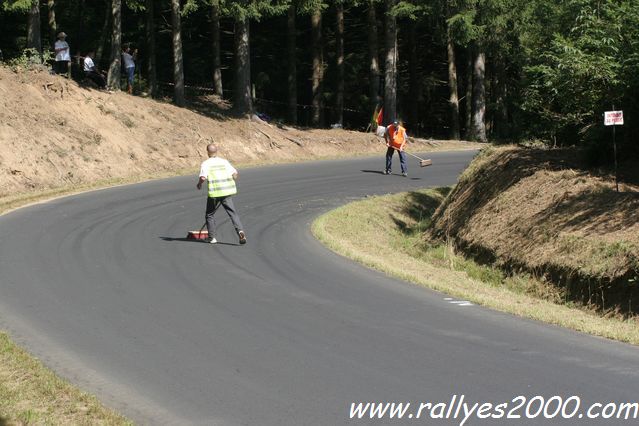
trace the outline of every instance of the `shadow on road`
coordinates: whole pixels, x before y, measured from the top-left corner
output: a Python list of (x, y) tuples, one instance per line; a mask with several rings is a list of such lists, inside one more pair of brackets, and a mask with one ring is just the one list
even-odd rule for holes
[[(384, 173), (383, 171), (375, 170), (359, 170), (363, 173), (368, 173), (384, 175)], [(421, 178), (411, 177), (408, 179), (413, 180), (421, 180)], [(399, 174), (393, 174), (391, 175), (398, 176), (402, 176)]]
[[(202, 240), (193, 239), (189, 238), (179, 238), (160, 236), (162, 237), (157, 237), (164, 241), (173, 242), (186, 242), (193, 243), (206, 244), (211, 245)], [(241, 246), (240, 245), (239, 243), (232, 243), (228, 242), (218, 241), (215, 245)], [(2, 426), (1, 422), (0, 426)]]

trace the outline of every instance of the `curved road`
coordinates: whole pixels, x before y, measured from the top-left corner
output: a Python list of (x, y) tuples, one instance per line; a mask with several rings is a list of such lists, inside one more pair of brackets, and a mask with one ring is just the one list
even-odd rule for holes
[[(326, 250), (310, 235), (309, 224), (321, 212), (368, 194), (394, 192), (422, 187), (452, 184), (474, 154), (470, 152), (432, 154), (434, 166), (420, 170), (411, 162), (411, 179), (381, 175), (382, 158), (321, 162), (242, 170), (236, 205), (247, 228), (248, 245), (239, 246), (224, 212), (218, 246), (183, 240), (187, 230), (199, 228), (204, 211), (204, 193), (195, 190), (195, 177), (169, 179), (87, 193), (25, 208), (0, 217), (0, 325), (53, 369), (138, 422), (156, 424), (289, 425), (386, 424), (459, 424), (460, 420), (348, 421), (351, 402), (370, 401), (442, 402), (463, 394), (468, 402), (508, 402), (517, 396), (580, 396), (582, 403), (639, 400), (639, 349), (479, 308), (449, 303), (444, 295), (413, 286), (367, 269)], [(495, 424), (499, 421), (472, 419), (465, 424)], [(577, 418), (557, 424), (591, 424)], [(628, 424), (634, 422), (609, 420), (604, 424)], [(535, 419), (524, 424), (552, 424)]]

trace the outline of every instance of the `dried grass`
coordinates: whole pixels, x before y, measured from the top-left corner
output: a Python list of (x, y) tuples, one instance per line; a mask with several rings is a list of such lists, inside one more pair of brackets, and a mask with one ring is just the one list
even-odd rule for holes
[[(611, 311), (604, 314), (590, 307), (578, 304), (566, 299), (565, 292), (543, 279), (526, 273), (518, 274), (506, 274), (500, 269), (478, 264), (460, 255), (451, 240), (437, 243), (424, 238), (422, 230), (430, 221), (434, 206), (443, 200), (446, 190), (424, 190), (415, 192), (372, 198), (350, 204), (319, 217), (313, 224), (313, 232), (323, 243), (336, 252), (393, 276), (498, 310), (600, 336), (635, 344), (639, 344), (639, 324), (636, 318), (626, 318)], [(390, 251), (397, 253), (391, 262), (386, 254)]]
[(639, 284), (635, 284), (639, 273), (639, 186), (627, 182), (624, 186), (626, 192), (615, 192), (610, 177), (585, 168), (574, 151), (530, 149), (507, 147), (487, 150), (471, 165), (453, 192), (445, 201), (435, 214), (430, 236), (444, 240), (447, 235), (460, 248), (480, 261), (499, 264), (506, 269), (522, 269), (546, 278), (571, 293), (573, 299), (598, 305), (601, 310), (611, 309), (625, 311), (632, 305), (639, 306)]
[(71, 385), (56, 376), (39, 361), (35, 359), (14, 344), (5, 333), (0, 333), (0, 424), (63, 424), (86, 425), (128, 425), (133, 423), (114, 412), (102, 406), (96, 398), (81, 392)]

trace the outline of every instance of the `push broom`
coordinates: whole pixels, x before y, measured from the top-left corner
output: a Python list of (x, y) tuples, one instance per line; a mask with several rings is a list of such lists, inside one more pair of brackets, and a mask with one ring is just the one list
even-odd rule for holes
[[(430, 159), (423, 159), (419, 157), (416, 155), (410, 153), (410, 152), (402, 151), (409, 155), (420, 160), (420, 167), (424, 167), (432, 165), (432, 160)], [(393, 149), (400, 151), (398, 149), (393, 147)]]
[(201, 227), (199, 231), (188, 231), (186, 239), (190, 240), (205, 240), (208, 236), (208, 231), (203, 230), (206, 226), (206, 223), (203, 223), (205, 224)]
[[(420, 160), (420, 167), (424, 167), (432, 165), (432, 160), (430, 159), (423, 159), (420, 157), (409, 152), (406, 151), (402, 151), (405, 153), (411, 156)], [(378, 138), (376, 138), (385, 145), (387, 146), (384, 141), (383, 141)], [(397, 148), (393, 147), (392, 148), (398, 151), (401, 151)]]

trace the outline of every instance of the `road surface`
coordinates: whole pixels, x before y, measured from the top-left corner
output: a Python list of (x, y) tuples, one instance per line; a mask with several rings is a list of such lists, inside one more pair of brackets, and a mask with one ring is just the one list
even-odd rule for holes
[[(149, 424), (292, 425), (381, 424), (460, 424), (460, 419), (417, 419), (414, 409), (421, 402), (446, 402), (464, 395), (465, 401), (516, 404), (515, 397), (580, 397), (582, 408), (590, 404), (639, 400), (639, 352), (637, 348), (533, 322), (472, 305), (453, 303), (446, 295), (420, 288), (365, 268), (327, 250), (313, 238), (309, 230), (312, 220), (324, 211), (367, 195), (453, 184), (472, 157), (473, 152), (432, 153), (433, 166), (421, 169), (412, 161), (409, 178), (382, 175), (383, 158), (297, 164), (241, 170), (236, 206), (246, 227), (249, 244), (240, 247), (225, 214), (220, 211), (219, 245), (210, 245), (184, 240), (187, 230), (198, 229), (203, 221), (206, 194), (195, 189), (196, 175), (90, 192), (25, 208), (0, 217), (0, 326), (51, 368), (137, 422)], [(412, 419), (350, 420), (352, 402), (411, 402)], [(589, 422), (576, 416), (569, 421), (522, 420), (520, 424), (633, 424), (629, 421)], [(466, 424), (519, 424), (516, 420), (471, 418)]]

